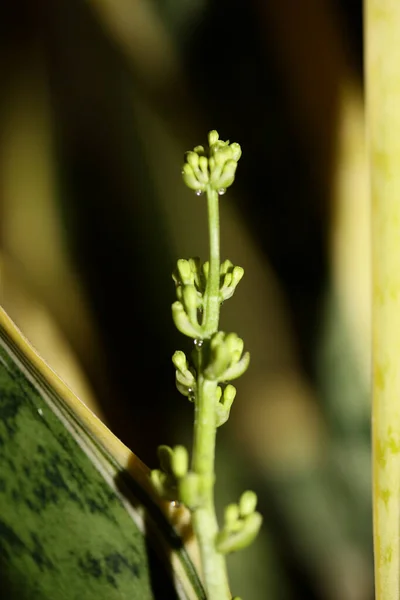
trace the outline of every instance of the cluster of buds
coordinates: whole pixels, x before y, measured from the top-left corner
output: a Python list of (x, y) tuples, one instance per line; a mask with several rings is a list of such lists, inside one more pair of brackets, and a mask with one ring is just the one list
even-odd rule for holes
[[(201, 339), (203, 335), (202, 325), (201, 321), (205, 303), (205, 298), (209, 269), (209, 261), (201, 265), (198, 257), (187, 259), (179, 259), (173, 277), (176, 287), (177, 301), (172, 304), (172, 316), (177, 329), (186, 336), (196, 339)], [(244, 271), (242, 267), (233, 265), (232, 261), (226, 260), (220, 265), (220, 289), (219, 294), (221, 303), (232, 297), (238, 284), (243, 277)]]
[(194, 397), (196, 387), (195, 370), (189, 366), (185, 353), (182, 351), (176, 351), (172, 357), (172, 361), (176, 369), (176, 374), (175, 378), (178, 391), (185, 396), (189, 397), (191, 401)]
[(233, 265), (233, 263), (229, 260), (225, 260), (220, 267), (220, 299), (221, 303), (226, 300), (232, 297), (238, 284), (242, 279), (244, 274), (244, 270), (242, 267)]
[(246, 370), (249, 364), (250, 356), (248, 352), (243, 353), (244, 345), (243, 340), (234, 333), (227, 334), (221, 331), (212, 335), (209, 346), (209, 357), (208, 364), (204, 371), (205, 377), (211, 381), (226, 382), (240, 377)]
[(168, 500), (181, 502), (191, 510), (198, 508), (203, 502), (207, 486), (211, 486), (213, 482), (206, 479), (189, 470), (189, 458), (188, 453), (185, 447), (178, 445), (173, 448), (163, 445), (158, 448), (158, 455), (160, 463), (160, 469), (151, 470), (151, 478), (153, 485), (161, 497)]
[(172, 274), (176, 287), (177, 301), (172, 304), (172, 314), (174, 322), (178, 330), (185, 335), (192, 338), (200, 338), (202, 335), (202, 329), (199, 320), (200, 313), (203, 311), (204, 301), (204, 296), (206, 285), (206, 276), (200, 265), (200, 259), (196, 258), (187, 259), (178, 259), (176, 271)]
[[(189, 456), (185, 447), (178, 445), (173, 448), (165, 445), (159, 447), (158, 452), (160, 464), (160, 469), (156, 469), (151, 472), (151, 479), (154, 486), (160, 496), (171, 501), (179, 501), (193, 511), (202, 505), (209, 489), (213, 485), (214, 481), (195, 473), (189, 469)], [(242, 494), (238, 503), (232, 503), (227, 506), (224, 513), (224, 525), (217, 535), (215, 541), (216, 549), (223, 554), (227, 554), (242, 549), (251, 544), (257, 535), (262, 523), (262, 516), (256, 511), (257, 497), (253, 491), (247, 491)]]
[(244, 548), (251, 544), (257, 535), (262, 523), (262, 516), (256, 511), (257, 497), (255, 493), (251, 491), (246, 491), (241, 496), (238, 504), (234, 503), (228, 505), (225, 510), (224, 519), (224, 526), (218, 534), (216, 540), (216, 548), (220, 553), (225, 554), (233, 552)]
[(231, 407), (236, 396), (236, 388), (232, 384), (228, 384), (222, 390), (221, 386), (218, 386), (216, 392), (216, 424), (218, 428), (225, 423), (229, 419)]
[(208, 138), (209, 148), (207, 153), (203, 146), (196, 146), (193, 151), (186, 152), (186, 161), (183, 167), (182, 173), (185, 184), (199, 195), (205, 191), (208, 185), (220, 194), (225, 193), (227, 187), (231, 186), (234, 180), (238, 162), (241, 156), (241, 149), (239, 144), (226, 141), (219, 140), (219, 136), (217, 131), (214, 130), (209, 133)]
[[(196, 373), (194, 368), (190, 367), (185, 354), (181, 351), (176, 351), (172, 358), (173, 363), (176, 369), (175, 379), (177, 388), (180, 393), (189, 398), (190, 402), (194, 400), (196, 392)], [(236, 395), (236, 388), (231, 384), (222, 386), (218, 385), (216, 389), (216, 394), (215, 398), (216, 406), (216, 424), (218, 428), (225, 423), (229, 417), (231, 408)], [(249, 357), (247, 352), (246, 359), (247, 363), (244, 368), (248, 365)], [(231, 357), (234, 362), (236, 355)], [(212, 363), (210, 362), (207, 368), (210, 368)], [(240, 362), (239, 360), (236, 365)]]

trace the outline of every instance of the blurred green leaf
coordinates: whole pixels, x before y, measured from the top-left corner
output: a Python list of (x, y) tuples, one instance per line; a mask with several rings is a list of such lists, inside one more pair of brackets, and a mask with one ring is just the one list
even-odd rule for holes
[[(9, 600), (102, 599), (205, 598), (201, 584), (182, 540), (167, 519), (146, 486), (147, 472), (139, 461), (123, 447), (40, 360), (2, 311), (0, 317), (0, 550), (1, 596)], [(109, 450), (112, 445), (119, 451), (119, 457), (113, 456)], [(126, 465), (120, 464), (124, 451), (130, 462)]]

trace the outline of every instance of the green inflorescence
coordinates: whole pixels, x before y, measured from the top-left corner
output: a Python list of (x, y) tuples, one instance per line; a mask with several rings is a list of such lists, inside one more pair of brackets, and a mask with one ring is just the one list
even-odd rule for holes
[(208, 149), (198, 145), (193, 151), (187, 152), (182, 174), (185, 184), (199, 196), (207, 197), (210, 250), (210, 259), (202, 265), (199, 258), (179, 259), (173, 277), (176, 287), (177, 300), (172, 304), (172, 316), (178, 330), (195, 342), (190, 360), (182, 351), (176, 351), (172, 358), (176, 371), (176, 388), (194, 404), (195, 411), (193, 447), (191, 461), (187, 449), (180, 445), (173, 447), (159, 446), (160, 468), (152, 471), (151, 478), (155, 488), (162, 497), (185, 504), (192, 513), (193, 522), (200, 549), (204, 584), (209, 600), (231, 600), (226, 569), (225, 554), (244, 548), (252, 542), (260, 529), (262, 517), (256, 510), (257, 498), (254, 492), (248, 491), (243, 493), (238, 503), (226, 507), (223, 527), (219, 528), (216, 517), (214, 501), (216, 429), (227, 421), (237, 390), (230, 382), (243, 374), (249, 365), (250, 355), (244, 351), (244, 341), (235, 333), (226, 333), (218, 329), (221, 304), (232, 296), (244, 273), (243, 269), (227, 260), (221, 263), (219, 243), (219, 198), (233, 182), (241, 152), (240, 144), (221, 141), (216, 131), (210, 131), (208, 138)]

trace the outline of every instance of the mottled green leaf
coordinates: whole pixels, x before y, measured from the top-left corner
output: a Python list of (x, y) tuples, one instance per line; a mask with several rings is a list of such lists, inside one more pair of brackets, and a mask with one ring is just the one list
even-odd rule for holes
[[(37, 355), (0, 308), (0, 597), (14, 600), (84, 600), (206, 598), (187, 549), (193, 546), (190, 526), (184, 509), (160, 503), (152, 494), (147, 470), (141, 462), (107, 430), (105, 426), (84, 406)], [(187, 543), (183, 544), (181, 533), (186, 530)]]

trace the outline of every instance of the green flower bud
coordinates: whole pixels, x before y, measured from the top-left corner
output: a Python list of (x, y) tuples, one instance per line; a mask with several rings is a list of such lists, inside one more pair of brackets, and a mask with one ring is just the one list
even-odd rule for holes
[(173, 501), (177, 500), (177, 488), (175, 479), (169, 475), (168, 475), (157, 469), (150, 471), (150, 479), (154, 489), (158, 495), (166, 500)]
[(215, 130), (211, 130), (208, 135), (208, 142), (210, 147), (217, 143), (219, 139), (219, 135), (217, 131)]
[(174, 475), (177, 479), (184, 477), (187, 473), (188, 470), (189, 458), (187, 450), (184, 446), (178, 445), (173, 450), (171, 462), (171, 468)]
[(249, 490), (242, 493), (239, 502), (239, 508), (240, 516), (243, 518), (248, 516), (254, 512), (256, 508), (257, 502), (257, 495), (252, 491)]
[(164, 494), (164, 484), (166, 477), (165, 473), (162, 473), (159, 469), (155, 469), (150, 472), (150, 479), (152, 483), (153, 486), (158, 494), (161, 498)]
[(229, 418), (231, 408), (234, 400), (236, 396), (236, 389), (233, 385), (229, 384), (225, 388), (222, 397), (221, 401), (217, 404), (216, 408), (217, 422), (217, 427), (219, 427), (225, 423)]
[(209, 174), (208, 169), (209, 167), (207, 158), (205, 156), (201, 156), (199, 159), (199, 165), (201, 173), (201, 178), (200, 180), (205, 183), (207, 183), (209, 178)]
[(231, 265), (228, 269), (224, 277), (222, 285), (220, 289), (220, 298), (221, 302), (228, 299), (233, 295), (238, 284), (244, 275), (244, 271), (242, 267), (237, 266), (233, 266), (231, 262)]
[(194, 285), (185, 285), (182, 292), (183, 300), (186, 310), (189, 315), (192, 311), (196, 311), (199, 304), (199, 297)]
[(229, 366), (231, 361), (231, 355), (229, 349), (224, 342), (225, 334), (222, 332), (217, 332), (212, 337), (210, 343), (210, 361), (204, 372), (205, 377), (210, 380), (218, 380)]
[(222, 404), (223, 404), (225, 408), (229, 408), (230, 409), (236, 396), (236, 389), (232, 384), (228, 384), (225, 388), (224, 390)]
[(220, 270), (220, 274), (223, 275), (224, 275), (231, 271), (233, 267), (233, 263), (228, 259), (227, 259), (221, 263)]
[(235, 266), (233, 269), (232, 274), (232, 281), (231, 285), (235, 287), (236, 287), (239, 282), (240, 282), (244, 275), (244, 270), (243, 268), (239, 266)]
[(202, 287), (201, 276), (201, 267), (200, 258), (198, 257), (194, 257), (189, 259), (189, 264), (192, 272), (195, 285), (199, 291), (203, 291)]
[(177, 269), (179, 276), (180, 282), (185, 285), (194, 284), (194, 275), (189, 261), (184, 259), (179, 259), (177, 262)]
[(211, 368), (206, 370), (206, 378), (209, 374), (212, 376), (209, 378), (215, 380), (220, 378), (228, 367), (231, 361), (231, 356), (229, 350), (224, 343), (215, 348), (212, 361)]
[(197, 152), (192, 151), (188, 151), (187, 153), (186, 151), (186, 161), (192, 168), (195, 173), (199, 166), (199, 156)]
[(233, 364), (238, 362), (243, 352), (244, 347), (244, 343), (242, 339), (238, 337), (236, 333), (231, 333), (225, 336), (225, 342), (231, 354), (231, 363)]
[(198, 321), (198, 315), (197, 310), (202, 301), (198, 293), (193, 285), (187, 285), (183, 287), (182, 294), (182, 298), (185, 309), (190, 322), (198, 331), (200, 327)]
[(188, 365), (185, 353), (182, 351), (177, 351), (173, 354), (172, 358), (172, 361), (174, 365), (178, 370), (184, 374), (188, 371)]
[(224, 514), (224, 518), (227, 529), (228, 527), (236, 523), (239, 518), (239, 508), (237, 504), (233, 503), (228, 505), (225, 509)]
[(234, 180), (237, 167), (237, 162), (233, 159), (227, 161), (224, 165), (221, 173), (219, 176), (217, 181), (213, 182), (216, 188), (226, 188), (232, 185)]
[(197, 178), (193, 170), (192, 166), (187, 163), (185, 163), (183, 167), (182, 173), (183, 179), (186, 185), (191, 189), (195, 191), (204, 191), (205, 187), (205, 183), (200, 182)]
[(188, 367), (188, 363), (186, 357), (184, 353), (180, 351), (176, 351), (172, 358), (173, 363), (176, 368), (176, 385), (179, 392), (186, 396), (190, 396), (194, 392), (196, 387), (196, 383), (194, 375)]
[(230, 287), (232, 280), (232, 274), (233, 273), (229, 272), (225, 274), (223, 282), (223, 285), (221, 289), (225, 289)]
[(239, 377), (246, 371), (249, 365), (250, 361), (250, 353), (246, 352), (238, 362), (230, 367), (226, 370), (223, 376), (223, 381), (230, 381)]
[(169, 446), (165, 445), (159, 445), (157, 452), (159, 461), (162, 471), (167, 474), (172, 474), (171, 466), (173, 451)]
[(172, 304), (172, 315), (175, 325), (180, 332), (187, 336), (195, 339), (202, 336), (202, 332), (200, 327), (198, 324), (197, 326), (191, 322), (185, 310), (183, 305), (181, 301), (177, 301)]
[(232, 153), (232, 158), (237, 162), (238, 162), (242, 154), (242, 151), (240, 145), (237, 143), (231, 143), (230, 146)]

